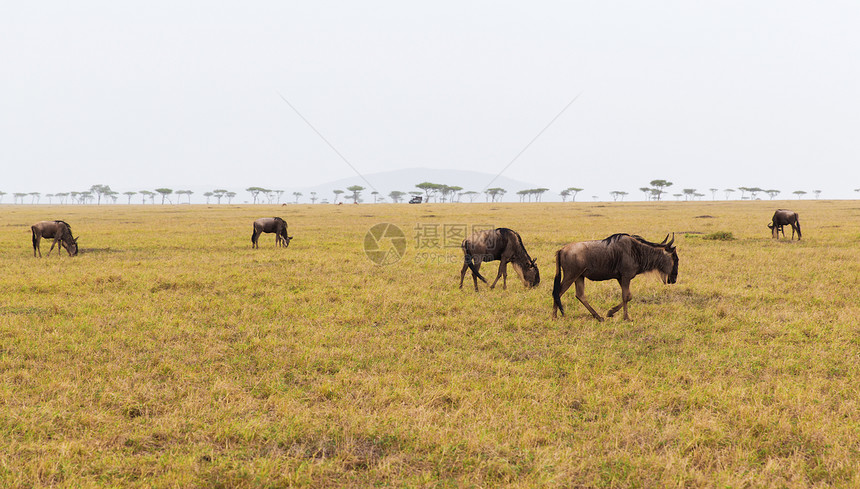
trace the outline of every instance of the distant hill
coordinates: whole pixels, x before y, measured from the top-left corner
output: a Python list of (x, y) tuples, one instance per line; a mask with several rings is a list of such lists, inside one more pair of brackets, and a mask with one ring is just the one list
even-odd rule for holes
[[(425, 182), (437, 183), (452, 186), (460, 186), (466, 191), (470, 190), (482, 193), (487, 186), (504, 188), (507, 192), (503, 201), (517, 201), (516, 191), (537, 187), (537, 185), (500, 176), (494, 180), (495, 175), (487, 173), (463, 170), (418, 168), (406, 169), (367, 174), (364, 179), (358, 176), (333, 181), (320, 185), (298, 189), (303, 195), (301, 201), (306, 202), (311, 192), (316, 192), (319, 198), (331, 201), (334, 197), (333, 190), (339, 189), (345, 191), (347, 187), (355, 185), (366, 187), (362, 194), (364, 202), (372, 202), (371, 192), (375, 189), (381, 197), (387, 197), (390, 192), (395, 190), (404, 192), (421, 191), (415, 185)], [(483, 202), (485, 196), (481, 195), (475, 202)]]

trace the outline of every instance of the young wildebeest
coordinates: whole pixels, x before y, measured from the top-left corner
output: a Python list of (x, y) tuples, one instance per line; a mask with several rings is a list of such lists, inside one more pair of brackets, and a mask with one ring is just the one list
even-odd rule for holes
[(487, 230), (474, 233), (471, 237), (463, 241), (462, 246), (464, 253), (464, 264), (461, 270), (460, 288), (462, 288), (465, 274), (467, 269), (471, 270), (476, 292), (478, 288), (477, 281), (479, 277), (484, 283), (488, 282), (479, 272), (481, 263), (500, 260), (500, 264), (497, 277), (490, 288), (494, 288), (499, 278), (503, 278), (503, 289), (506, 289), (507, 266), (509, 262), (519, 274), (527, 287), (533, 287), (538, 285), (540, 281), (539, 271), (535, 260), (531, 259), (524, 246), (520, 235), (515, 231), (505, 228), (498, 228), (493, 230)]
[(288, 235), (287, 230), (287, 224), (281, 217), (274, 217), (270, 218), (262, 218), (255, 220), (253, 224), (252, 241), (252, 248), (258, 248), (258, 239), (261, 233), (276, 233), (276, 247), (281, 246), (288, 247), (290, 242), (293, 237)]
[(64, 248), (71, 256), (77, 255), (78, 251), (77, 238), (73, 237), (70, 225), (62, 220), (57, 220), (53, 221), (41, 221), (31, 226), (32, 236), (32, 240), (34, 251), (34, 256), (41, 257), (40, 242), (42, 238), (53, 239), (52, 245), (48, 253), (48, 257), (58, 242), (59, 243), (58, 252), (58, 256), (60, 253), (60, 247)]
[(768, 228), (772, 230), (772, 239), (778, 239), (780, 230), (782, 234), (785, 238), (784, 227), (786, 225), (790, 225), (792, 229), (792, 240), (796, 230), (799, 241), (801, 238), (801, 231), (799, 221), (798, 213), (785, 209), (778, 209), (774, 214), (772, 218), (772, 223), (768, 224)]
[(615, 234), (603, 240), (581, 242), (568, 244), (556, 253), (556, 273), (552, 295), (554, 302), (552, 316), (556, 318), (558, 309), (564, 316), (564, 311), (560, 298), (572, 284), (576, 284), (576, 297), (599, 322), (604, 319), (590, 306), (585, 297), (584, 291), (585, 277), (592, 281), (617, 280), (622, 288), (622, 302), (608, 311), (607, 316), (611, 317), (623, 307), (625, 320), (630, 320), (626, 306), (631, 299), (630, 282), (636, 275), (651, 271), (656, 271), (664, 283), (672, 284), (676, 282), (678, 271), (678, 257), (674, 245), (674, 236), (667, 244), (668, 236), (659, 244), (649, 242), (639, 236), (624, 234)]

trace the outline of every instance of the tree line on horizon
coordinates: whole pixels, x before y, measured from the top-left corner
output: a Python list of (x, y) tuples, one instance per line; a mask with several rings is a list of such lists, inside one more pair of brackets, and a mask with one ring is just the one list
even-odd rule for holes
[[(84, 191), (75, 191), (44, 194), (50, 205), (57, 198), (59, 204), (101, 204), (102, 200), (116, 205), (120, 195), (126, 196), (129, 205), (135, 195), (140, 196), (141, 204), (155, 204), (156, 197), (161, 196), (160, 204), (173, 203), (172, 195), (176, 197), (176, 203), (191, 203), (192, 190), (174, 190), (166, 187), (147, 190), (118, 192), (111, 189), (109, 185), (97, 184)], [(422, 182), (414, 186), (418, 189), (406, 192), (397, 190), (389, 192), (387, 196), (392, 203), (401, 203), (408, 197), (421, 197), (422, 202), (461, 203), (465, 197), (471, 204), (483, 193), (487, 202), (499, 202), (508, 191), (500, 187), (487, 188), (481, 192), (466, 190), (462, 187), (430, 182)], [(694, 188), (683, 188), (681, 192), (671, 193), (667, 190), (674, 182), (657, 179), (649, 182), (649, 186), (640, 187), (647, 201), (661, 201), (667, 194), (679, 200), (699, 200), (707, 195)], [(780, 194), (780, 190), (755, 187), (722, 188), (708, 188), (714, 201), (718, 192), (723, 192), (726, 200), (730, 200), (731, 195), (739, 191), (741, 200), (756, 200), (759, 194), (765, 194), (772, 200)], [(244, 190), (252, 196), (252, 203), (280, 204), (285, 191), (258, 187), (249, 187)], [(338, 204), (342, 195), (354, 203), (363, 203), (362, 193), (366, 188), (358, 185), (332, 190), (334, 197), (331, 203)], [(230, 205), (238, 193), (225, 189), (216, 189), (202, 193), (208, 205), (214, 199), (218, 205), (225, 201)], [(520, 202), (540, 202), (542, 197), (550, 189), (541, 187), (516, 191)], [(41, 203), (42, 194), (38, 192), (16, 192), (12, 194), (14, 204), (25, 204), (29, 196), (31, 205)], [(568, 198), (575, 203), (576, 196), (584, 188), (570, 187), (558, 193), (564, 203)], [(319, 196), (315, 190), (309, 193), (310, 204), (329, 204), (329, 200)], [(615, 190), (610, 192), (610, 197), (615, 201), (623, 201), (628, 192)], [(387, 201), (378, 191), (372, 190), (373, 204)], [(801, 200), (808, 192), (802, 190), (796, 190), (791, 193)], [(297, 205), (303, 194), (299, 192), (291, 192)], [(813, 190), (816, 199), (820, 198), (821, 190)], [(0, 190), (0, 204), (7, 193)], [(860, 192), (858, 187), (854, 192)]]

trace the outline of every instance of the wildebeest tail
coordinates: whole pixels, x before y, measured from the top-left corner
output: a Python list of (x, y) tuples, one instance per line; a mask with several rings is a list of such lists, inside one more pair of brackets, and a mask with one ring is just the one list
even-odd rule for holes
[(552, 293), (554, 304), (558, 308), (562, 315), (564, 315), (564, 309), (562, 303), (560, 299), (561, 287), (562, 276), (560, 263), (561, 259), (561, 250), (558, 250), (556, 254), (556, 274), (554, 280), (553, 290)]
[(799, 217), (797, 217), (796, 216), (795, 221), (797, 228), (798, 238), (799, 240), (802, 236), (800, 224), (799, 219)]
[(472, 273), (475, 276), (485, 283), (488, 281), (480, 274), (478, 269), (474, 262), (470, 244), (468, 240), (464, 240), (462, 245), (464, 252), (464, 259)]

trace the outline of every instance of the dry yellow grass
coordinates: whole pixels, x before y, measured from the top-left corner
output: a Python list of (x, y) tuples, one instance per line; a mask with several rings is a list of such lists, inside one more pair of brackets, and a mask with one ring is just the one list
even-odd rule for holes
[[(860, 203), (853, 201), (721, 202), (308, 206), (1, 206), (0, 220), (0, 487), (334, 487), (338, 486), (691, 487), (860, 487), (860, 300)], [(567, 242), (602, 238), (616, 232), (636, 233), (656, 241), (675, 231), (680, 259), (679, 284), (666, 287), (648, 276), (633, 280), (632, 323), (616, 317), (599, 324), (567, 293), (567, 317), (550, 321), (554, 251)], [(506, 291), (457, 289), (462, 254), (457, 247), (416, 247), (415, 234), (465, 225), (505, 226), (518, 230), (541, 269), (541, 286), (529, 291), (512, 279)], [(33, 259), (28, 225), (49, 218), (65, 218), (80, 237), (80, 256)], [(381, 222), (396, 223), (407, 235), (407, 253), (396, 265), (375, 266), (362, 251), (367, 230)], [(251, 220), (270, 214), (285, 217), (295, 238), (288, 249), (276, 249), (273, 235), (263, 235), (259, 250), (250, 249)], [(771, 241), (766, 225), (777, 206), (798, 210), (805, 237), (801, 242)], [(617, 283), (587, 283), (591, 303), (602, 313), (619, 300)], [(704, 235), (731, 231), (734, 240), (707, 240)], [(495, 277), (495, 264), (484, 264), (485, 275)]]

